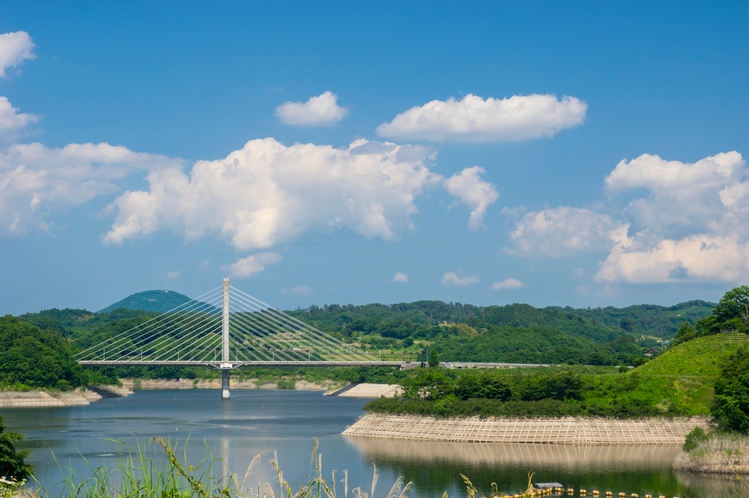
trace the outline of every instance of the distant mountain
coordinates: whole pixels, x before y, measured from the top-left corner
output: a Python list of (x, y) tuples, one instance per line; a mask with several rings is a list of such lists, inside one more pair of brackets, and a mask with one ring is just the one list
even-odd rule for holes
[(133, 294), (97, 312), (102, 313), (111, 312), (119, 308), (124, 308), (134, 310), (157, 312), (165, 312), (170, 310), (189, 301), (190, 298), (182, 294), (173, 291), (157, 290), (151, 290)]

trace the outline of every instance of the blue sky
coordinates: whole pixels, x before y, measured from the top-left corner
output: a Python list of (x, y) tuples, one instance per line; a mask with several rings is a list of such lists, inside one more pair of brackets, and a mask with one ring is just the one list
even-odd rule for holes
[(749, 183), (746, 160), (749, 135), (749, 3), (745, 2), (432, 2), (328, 3), (192, 2), (13, 2), (3, 5), (0, 26), (0, 254), (0, 313), (19, 313), (55, 307), (101, 308), (131, 293), (166, 286), (194, 297), (218, 285), (227, 274), (240, 289), (283, 308), (330, 303), (398, 302), (432, 299), (487, 305), (525, 302), (535, 305), (608, 306), (719, 298), (727, 289), (749, 281)]

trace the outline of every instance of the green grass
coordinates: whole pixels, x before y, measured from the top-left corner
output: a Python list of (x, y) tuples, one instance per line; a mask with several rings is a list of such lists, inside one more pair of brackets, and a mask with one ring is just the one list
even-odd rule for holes
[(636, 370), (643, 375), (664, 375), (717, 377), (720, 372), (720, 368), (726, 358), (733, 353), (742, 345), (749, 344), (749, 335), (736, 333), (729, 334), (719, 334), (699, 338), (677, 345), (653, 360), (643, 365)]

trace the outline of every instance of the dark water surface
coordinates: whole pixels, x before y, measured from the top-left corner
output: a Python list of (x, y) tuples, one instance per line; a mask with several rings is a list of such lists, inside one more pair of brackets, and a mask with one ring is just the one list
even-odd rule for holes
[(401, 475), (415, 484), (411, 496), (440, 497), (445, 490), (452, 496), (466, 496), (459, 473), (467, 475), (481, 492), (490, 495), (492, 482), (496, 482), (501, 491), (516, 493), (525, 488), (528, 471), (535, 471), (535, 482), (558, 481), (569, 486), (606, 491), (673, 496), (718, 497), (736, 496), (737, 483), (728, 477), (700, 477), (672, 472), (670, 463), (679, 448), (669, 446), (587, 447), (552, 445), (513, 445), (423, 442), (341, 437), (340, 433), (360, 416), (366, 400), (323, 396), (321, 392), (252, 390), (233, 390), (231, 400), (222, 401), (217, 390), (184, 390), (180, 391), (140, 391), (129, 397), (106, 399), (87, 406), (43, 409), (0, 409), (9, 430), (26, 434), (37, 478), (53, 496), (60, 492), (59, 484), (68, 474), (71, 467), (79, 478), (92, 474), (88, 467), (116, 463), (118, 450), (126, 445), (133, 449), (139, 442), (150, 454), (162, 452), (149, 439), (155, 436), (166, 436), (186, 450), (190, 461), (197, 465), (209, 448), (213, 456), (227, 462), (231, 471), (243, 477), (249, 464), (258, 453), (263, 459), (246, 483), (255, 496), (258, 483), (276, 479), (268, 463), (275, 449), (288, 482), (305, 482), (310, 470), (310, 455), (315, 437), (319, 439), (325, 476), (335, 469), (339, 481), (345, 468), (349, 474), (349, 489), (359, 486), (369, 491), (374, 463), (381, 474), (375, 497), (385, 497), (395, 479)]

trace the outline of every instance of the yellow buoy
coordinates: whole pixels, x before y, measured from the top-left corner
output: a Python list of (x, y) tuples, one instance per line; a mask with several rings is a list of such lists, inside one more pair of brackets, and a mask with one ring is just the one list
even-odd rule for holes
[(593, 490), (592, 492), (593, 496), (599, 496), (600, 492), (597, 490)]
[(587, 490), (582, 488), (579, 491), (580, 496), (585, 496), (587, 494)]

